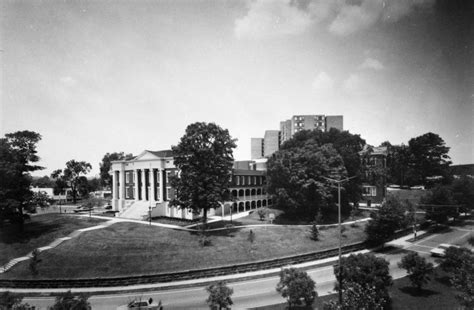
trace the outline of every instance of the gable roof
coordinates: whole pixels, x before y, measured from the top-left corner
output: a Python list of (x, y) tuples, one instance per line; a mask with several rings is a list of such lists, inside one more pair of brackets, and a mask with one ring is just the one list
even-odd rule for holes
[(173, 153), (172, 150), (165, 150), (157, 151), (153, 151), (145, 150), (150, 153), (158, 157), (173, 157)]
[(173, 157), (173, 154), (171, 150), (154, 151), (144, 150), (143, 152), (131, 159), (130, 160), (130, 161), (141, 160), (153, 160), (165, 158)]

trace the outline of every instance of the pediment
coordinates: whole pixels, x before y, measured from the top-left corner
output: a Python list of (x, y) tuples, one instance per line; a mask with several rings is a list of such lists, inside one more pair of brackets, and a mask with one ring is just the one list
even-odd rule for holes
[(145, 150), (134, 159), (135, 160), (154, 160), (159, 159), (161, 158), (157, 156), (149, 151)]

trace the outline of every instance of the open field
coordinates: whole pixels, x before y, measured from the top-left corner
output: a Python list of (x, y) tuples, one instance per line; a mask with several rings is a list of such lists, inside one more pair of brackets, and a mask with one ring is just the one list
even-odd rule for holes
[[(200, 246), (198, 241), (200, 236), (194, 233), (132, 223), (118, 223), (100, 230), (86, 232), (54, 249), (46, 251), (39, 256), (43, 260), (38, 266), (39, 278), (91, 278), (162, 273), (228, 265), (306, 253), (338, 246), (337, 228), (322, 229), (320, 241), (309, 240), (309, 227), (288, 226), (258, 227), (251, 228), (256, 238), (252, 244), (248, 239), (250, 228), (216, 231), (209, 235), (212, 245), (205, 247)], [(27, 263), (20, 263), (5, 274), (0, 275), (4, 279), (25, 279), (32, 278)], [(344, 234), (343, 243), (348, 244), (365, 240), (364, 225), (360, 224), (356, 227), (348, 227)]]
[[(450, 285), (446, 273), (436, 267), (436, 272), (432, 277), (432, 281), (427, 284), (420, 293), (412, 287), (411, 283), (407, 277), (395, 280), (393, 285), (389, 290), (392, 299), (391, 310), (409, 310), (436, 309), (440, 310), (453, 309), (460, 309), (460, 306), (455, 297), (456, 291)], [(338, 294), (317, 297), (312, 307), (302, 308), (294, 308), (297, 309), (323, 309), (324, 303), (333, 300), (337, 300)], [(273, 305), (264, 307), (254, 308), (254, 310), (280, 310), (287, 309), (287, 303)]]
[(27, 254), (36, 248), (48, 245), (56, 239), (66, 236), (75, 230), (97, 225), (104, 220), (64, 215), (50, 213), (50, 214), (31, 215), (31, 219), (25, 222), (23, 233), (19, 233), (17, 226), (13, 225), (7, 224), (2, 228), (0, 228), (0, 266), (6, 263), (10, 260)]

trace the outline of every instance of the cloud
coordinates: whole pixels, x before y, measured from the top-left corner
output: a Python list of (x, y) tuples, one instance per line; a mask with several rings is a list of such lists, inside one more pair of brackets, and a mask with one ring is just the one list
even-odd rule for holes
[(320, 72), (316, 78), (314, 80), (312, 84), (312, 88), (317, 91), (325, 91), (333, 89), (334, 85), (334, 81), (328, 74), (324, 72)]
[(364, 60), (364, 61), (359, 67), (359, 68), (364, 69), (371, 69), (377, 71), (385, 69), (385, 67), (379, 60), (372, 58), (369, 57)]
[(234, 32), (237, 38), (250, 38), (257, 39), (287, 35), (296, 35), (318, 26), (327, 28), (330, 33), (341, 36), (346, 36), (369, 28), (378, 22), (396, 22), (416, 10), (429, 8), (433, 6), (435, 0), (362, 0), (358, 1), (346, 0), (313, 0), (309, 2), (300, 0), (257, 0), (249, 2), (247, 15), (236, 20)]
[(354, 93), (361, 93), (366, 91), (366, 86), (367, 86), (364, 80), (359, 74), (353, 73), (343, 82), (343, 88), (347, 91)]
[(329, 25), (329, 31), (334, 34), (344, 36), (367, 28), (375, 23), (380, 17), (384, 5), (378, 0), (365, 0), (359, 5), (345, 4), (341, 7), (337, 16)]
[(337, 16), (335, 18), (329, 25), (329, 31), (334, 34), (344, 36), (366, 29), (373, 25), (380, 20), (384, 22), (395, 22), (408, 15), (417, 9), (422, 8), (426, 9), (432, 7), (435, 0), (395, 0), (391, 1), (379, 0), (363, 0), (360, 5), (352, 4), (353, 2), (346, 1), (339, 7)]
[(261, 1), (255, 1), (251, 3), (247, 15), (235, 21), (235, 33), (238, 38), (247, 38), (258, 39), (271, 36), (291, 35), (303, 33), (313, 22), (308, 12), (300, 9), (296, 6), (292, 5), (290, 1), (276, 1), (265, 0)]

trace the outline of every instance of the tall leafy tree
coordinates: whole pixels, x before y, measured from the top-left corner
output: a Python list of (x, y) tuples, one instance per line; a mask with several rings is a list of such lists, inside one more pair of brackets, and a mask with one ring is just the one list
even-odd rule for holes
[(317, 294), (315, 290), (315, 282), (311, 278), (305, 271), (294, 268), (285, 268), (280, 271), (280, 280), (276, 288), (277, 292), (281, 294), (284, 299), (286, 297), (290, 310), (292, 306), (299, 305), (302, 298), (306, 306), (310, 306), (314, 301)]
[(222, 202), (229, 198), (229, 188), (233, 162), (233, 150), (236, 146), (234, 138), (232, 139), (227, 129), (223, 129), (219, 126), (213, 123), (196, 122), (188, 126), (178, 145), (172, 147), (175, 165), (179, 171), (179, 177), (173, 178), (172, 184), (176, 190), (176, 197), (171, 201), (171, 205), (179, 206), (185, 208), (190, 208), (197, 213), (203, 212), (203, 221), (207, 222), (207, 214), (208, 210), (218, 208)]
[(441, 268), (449, 273), (450, 282), (459, 293), (455, 295), (459, 302), (467, 309), (474, 309), (474, 253), (467, 248), (463, 248), (449, 247), (445, 253), (445, 258), (441, 264)]
[(342, 158), (331, 144), (325, 144), (321, 146), (313, 141), (309, 140), (301, 146), (289, 149), (284, 149), (277, 152), (270, 158), (267, 164), (268, 192), (272, 194), (277, 205), (284, 209), (290, 214), (297, 216), (302, 216), (312, 219), (320, 212), (325, 216), (329, 212), (328, 208), (334, 205), (333, 189), (324, 177), (328, 177), (336, 179), (345, 178), (347, 174)]
[(206, 287), (206, 290), (209, 294), (208, 298), (206, 301), (211, 309), (228, 309), (233, 303), (231, 296), (233, 293), (233, 289), (228, 287), (225, 282), (221, 281), (214, 284), (212, 284)]
[(32, 184), (30, 184), (34, 187), (45, 188), (54, 188), (55, 184), (54, 180), (50, 180), (52, 179), (48, 176), (42, 176), (44, 177), (37, 178), (33, 178), (32, 180)]
[(383, 243), (391, 238), (396, 231), (407, 226), (411, 219), (406, 215), (409, 208), (409, 206), (402, 203), (398, 198), (390, 196), (387, 199), (378, 210), (373, 212), (371, 215), (372, 220), (368, 223), (366, 227), (367, 241), (374, 245)]
[(55, 300), (55, 304), (49, 309), (54, 310), (70, 310), (68, 309), (75, 310), (88, 310), (92, 309), (90, 304), (88, 300), (88, 296), (84, 294), (80, 294), (77, 296), (73, 295), (70, 290), (66, 292), (58, 296), (57, 296)]
[[(341, 157), (348, 176), (360, 176), (362, 167), (359, 152), (362, 151), (366, 142), (358, 135), (354, 135), (347, 131), (340, 131), (332, 127), (328, 132), (323, 132), (316, 130), (310, 131), (306, 130), (296, 133), (293, 138), (287, 141), (281, 146), (281, 150), (292, 150), (297, 149), (307, 144), (314, 144), (320, 146), (330, 143)], [(361, 194), (361, 178), (355, 178), (348, 181), (344, 186), (344, 192), (342, 196), (343, 201), (343, 205), (347, 205), (347, 201), (357, 202), (360, 200)]]
[(461, 205), (457, 204), (454, 198), (453, 193), (451, 186), (447, 185), (438, 185), (428, 191), (426, 195), (422, 197), (421, 202), (423, 204), (426, 211), (426, 219), (432, 220), (438, 224), (447, 224), (449, 217), (456, 217), (458, 213), (459, 209)]
[(134, 157), (133, 156), (132, 154), (126, 154), (123, 152), (114, 152), (112, 153), (106, 153), (103, 158), (101, 163), (100, 164), (100, 177), (101, 185), (104, 187), (113, 189), (112, 188), (112, 177), (109, 173), (110, 170), (112, 165), (112, 161), (123, 160), (128, 160)]
[(32, 192), (29, 190), (32, 179), (29, 173), (43, 168), (34, 164), (39, 161), (36, 148), (38, 143), (41, 139), (41, 135), (35, 132), (25, 130), (7, 134), (6, 133), (5, 137), (0, 139), (0, 223), (5, 219), (9, 219), (19, 224), (20, 230), (23, 230), (24, 220), (24, 211), (32, 207), (29, 203), (32, 197)]
[(60, 182), (67, 183), (71, 189), (73, 197), (73, 203), (76, 203), (78, 194), (78, 190), (83, 182), (82, 177), (84, 177), (92, 168), (91, 164), (84, 161), (69, 160), (66, 164), (66, 168), (62, 170), (56, 170), (52, 175), (53, 178), (61, 180)]
[(448, 153), (450, 148), (446, 146), (444, 140), (438, 135), (430, 132), (423, 135), (410, 139), (408, 144), (410, 152), (410, 164), (416, 173), (419, 181), (423, 184), (427, 184), (427, 178), (440, 176), (443, 177), (448, 177), (449, 167), (451, 163)]
[[(334, 266), (334, 272), (338, 281), (340, 276), (342, 276), (342, 288), (343, 292), (353, 289), (357, 292), (365, 288), (370, 288), (374, 290), (371, 295), (372, 303), (375, 304), (382, 304), (384, 308), (390, 301), (390, 297), (388, 293), (388, 287), (393, 284), (392, 278), (389, 273), (389, 263), (385, 259), (377, 257), (371, 253), (366, 254), (352, 254), (347, 257), (343, 257), (341, 261), (342, 271), (339, 276), (339, 266)], [(337, 283), (336, 290), (341, 289)]]
[(343, 301), (341, 306), (338, 301), (333, 300), (326, 303), (324, 303), (323, 310), (345, 310), (362, 309), (381, 310), (386, 309), (385, 306), (387, 304), (387, 300), (384, 299), (374, 287), (367, 284), (363, 285), (354, 282), (350, 282), (344, 287), (342, 291)]
[(419, 256), (418, 252), (411, 252), (403, 257), (401, 261), (398, 264), (399, 267), (407, 270), (408, 276), (413, 285), (420, 291), (421, 291), (423, 285), (428, 283), (430, 280), (429, 276), (433, 271), (433, 264), (426, 261), (424, 257)]

